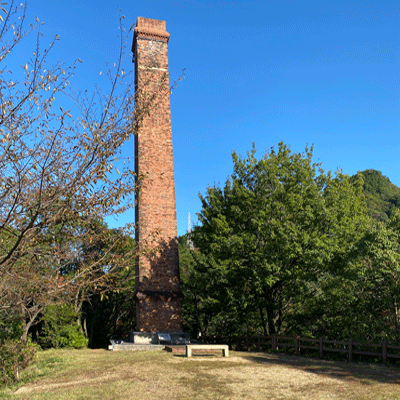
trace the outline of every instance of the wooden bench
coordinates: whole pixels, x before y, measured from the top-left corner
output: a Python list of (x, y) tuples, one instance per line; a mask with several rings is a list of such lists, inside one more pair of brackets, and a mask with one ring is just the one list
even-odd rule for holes
[(191, 357), (192, 355), (192, 350), (222, 350), (223, 352), (223, 356), (225, 357), (229, 357), (229, 347), (228, 345), (208, 344), (190, 344), (186, 345), (186, 357)]

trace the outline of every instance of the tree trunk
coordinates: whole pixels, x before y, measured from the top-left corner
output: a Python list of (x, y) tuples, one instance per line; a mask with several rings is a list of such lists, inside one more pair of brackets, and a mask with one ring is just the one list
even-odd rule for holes
[(262, 306), (259, 302), (259, 309), (260, 315), (263, 331), (265, 336), (267, 336), (267, 328), (265, 320), (264, 311)]
[(268, 301), (266, 308), (267, 318), (269, 335), (277, 334), (276, 333), (275, 325), (274, 310), (273, 303), (269, 302)]
[(21, 341), (26, 344), (28, 341), (28, 333), (30, 328), (35, 321), (37, 317), (42, 310), (40, 307), (32, 313), (28, 312), (29, 316), (29, 321), (25, 323), (24, 330), (23, 328), (23, 333), (21, 337)]
[(82, 326), (84, 333), (86, 339), (88, 339), (87, 323), (87, 319), (85, 317), (83, 320), (83, 326)]
[(279, 285), (278, 290), (278, 297), (279, 295), (278, 306), (279, 306), (276, 318), (275, 320), (276, 332), (277, 333), (279, 334), (282, 324), (283, 314), (282, 309), (283, 311), (283, 303), (282, 299), (283, 295), (283, 290), (281, 285)]
[(83, 304), (83, 300), (80, 295), (80, 290), (78, 290), (75, 297), (74, 302), (74, 310), (77, 315), (77, 323), (81, 328), (82, 326), (81, 313)]
[(395, 296), (393, 296), (392, 299), (394, 310), (394, 314), (395, 330), (398, 334), (399, 330), (399, 326), (400, 312), (398, 305), (397, 300)]

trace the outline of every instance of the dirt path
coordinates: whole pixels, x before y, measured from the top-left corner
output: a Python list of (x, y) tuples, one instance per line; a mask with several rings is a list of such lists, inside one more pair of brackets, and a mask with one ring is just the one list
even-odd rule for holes
[(21, 394), (25, 394), (35, 392), (51, 391), (66, 388), (76, 387), (80, 387), (99, 384), (104, 383), (108, 381), (120, 379), (118, 374), (106, 374), (102, 376), (93, 377), (89, 377), (81, 379), (73, 380), (66, 382), (62, 382), (38, 384), (27, 385), (20, 388), (16, 391), (14, 393), (18, 395)]

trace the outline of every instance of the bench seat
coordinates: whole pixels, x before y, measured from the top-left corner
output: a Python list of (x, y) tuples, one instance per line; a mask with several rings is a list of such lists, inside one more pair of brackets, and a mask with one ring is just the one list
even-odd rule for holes
[(229, 357), (229, 346), (227, 345), (213, 344), (187, 344), (186, 347), (186, 357), (191, 357), (192, 355), (192, 350), (222, 350), (223, 352), (223, 356), (225, 357)]

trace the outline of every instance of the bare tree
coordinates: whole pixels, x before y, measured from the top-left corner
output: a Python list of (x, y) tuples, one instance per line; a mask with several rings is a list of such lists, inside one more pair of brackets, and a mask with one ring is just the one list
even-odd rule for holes
[[(132, 248), (124, 254), (115, 250), (131, 231), (129, 226), (111, 233), (101, 221), (106, 216), (119, 214), (133, 205), (131, 199), (135, 189), (134, 173), (127, 162), (119, 171), (114, 164), (121, 154), (121, 147), (135, 132), (142, 115), (149, 113), (150, 98), (146, 98), (141, 109), (134, 110), (134, 99), (146, 94), (135, 93), (132, 79), (122, 68), (128, 32), (123, 28), (123, 16), (120, 16), (120, 55), (113, 68), (108, 70), (109, 90), (106, 94), (98, 88), (91, 94), (70, 91), (69, 82), (74, 73), (76, 63), (66, 68), (61, 64), (48, 65), (48, 56), (58, 37), (45, 50), (41, 49), (39, 24), (26, 26), (25, 5), (17, 5), (12, 1), (0, 11), (0, 201), (0, 312), (19, 312), (27, 321), (23, 337), (26, 341), (29, 327), (49, 302), (73, 299), (79, 302), (87, 291), (101, 291), (111, 287), (115, 280), (115, 273), (132, 268), (136, 250)], [(25, 61), (23, 78), (18, 80), (7, 68), (7, 61), (27, 35), (31, 35), (37, 33), (37, 44), (31, 58)], [(79, 111), (79, 117), (73, 117), (71, 110), (56, 106), (67, 93), (74, 103), (72, 109)]]

